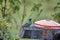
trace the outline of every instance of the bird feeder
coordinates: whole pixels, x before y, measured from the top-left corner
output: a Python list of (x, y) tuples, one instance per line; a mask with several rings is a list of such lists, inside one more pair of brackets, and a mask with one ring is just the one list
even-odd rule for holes
[(60, 29), (60, 24), (52, 20), (42, 20), (35, 22), (35, 25), (36, 27), (46, 29), (44, 30), (42, 36), (43, 34), (43, 38), (47, 36), (50, 30), (56, 30)]
[[(23, 37), (28, 38), (28, 37), (31, 38), (35, 39), (35, 38), (39, 39), (43, 38), (41, 39), (45, 39), (46, 37), (50, 37), (47, 39), (51, 39), (50, 40), (54, 37), (52, 36), (56, 34), (56, 33), (60, 33), (59, 30), (60, 32), (60, 24), (52, 20), (39, 20), (41, 21), (36, 21), (35, 23), (30, 25), (31, 26), (26, 27), (23, 27), (23, 31), (25, 32), (22, 33), (23, 35)], [(23, 34), (23, 33), (24, 33), (25, 34)]]

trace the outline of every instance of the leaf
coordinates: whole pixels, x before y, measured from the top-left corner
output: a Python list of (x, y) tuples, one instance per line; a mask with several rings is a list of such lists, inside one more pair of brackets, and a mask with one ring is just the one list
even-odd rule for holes
[(10, 3), (15, 4), (16, 2), (20, 3), (20, 1), (18, 0), (9, 0)]
[(2, 0), (0, 0), (0, 3), (4, 1)]
[(42, 5), (41, 3), (36, 4), (35, 2), (34, 5), (31, 11), (36, 11), (37, 9), (37, 12)]
[(60, 19), (60, 13), (57, 13), (57, 15)]
[(55, 6), (54, 9), (55, 10), (58, 8), (60, 8), (60, 6)]
[(7, 16), (6, 19), (6, 21), (10, 23), (11, 21), (11, 20), (10, 16)]
[(60, 5), (60, 2), (58, 2), (57, 5)]
[(0, 5), (0, 10), (2, 10), (2, 5)]
[(18, 11), (19, 10), (19, 6), (15, 5), (13, 7), (14, 10)]
[(35, 11), (35, 8), (32, 8), (31, 11)]
[(0, 0), (0, 3), (4, 2), (2, 1), (4, 0)]
[(6, 23), (5, 25), (4, 20), (1, 24), (2, 28), (5, 29), (7, 28)]
[(10, 3), (13, 4), (14, 4), (14, 1), (13, 0), (9, 0)]
[(60, 24), (60, 11), (59, 13), (55, 13), (53, 17), (54, 17), (54, 19), (58, 21)]

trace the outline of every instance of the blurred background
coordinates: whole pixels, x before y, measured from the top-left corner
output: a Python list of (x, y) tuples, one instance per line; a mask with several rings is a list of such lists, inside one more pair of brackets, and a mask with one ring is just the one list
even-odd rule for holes
[[(47, 20), (51, 19), (60, 23), (60, 0), (0, 0), (0, 38), (6, 40), (24, 40), (26, 39), (21, 39), (18, 34), (20, 34), (22, 29), (21, 30), (23, 24), (24, 25), (26, 22), (27, 24), (30, 17), (32, 20), (32, 24), (36, 21), (44, 19), (49, 19)], [(25, 40), (29, 40), (31, 39), (27, 39)]]

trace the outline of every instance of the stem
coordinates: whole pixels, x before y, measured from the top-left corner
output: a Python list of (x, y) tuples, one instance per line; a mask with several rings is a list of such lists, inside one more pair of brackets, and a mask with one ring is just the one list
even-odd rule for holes
[(4, 7), (2, 9), (2, 16), (3, 18), (7, 15), (5, 13), (6, 11), (6, 4), (7, 0), (5, 0), (4, 3)]
[(21, 22), (21, 26), (20, 31), (21, 29), (20, 33), (21, 31), (20, 35), (21, 35), (23, 28), (22, 30), (22, 26), (24, 19), (24, 15), (26, 12), (26, 7), (25, 0), (23, 0), (24, 6), (24, 7), (23, 11), (24, 9), (23, 13)]
[(33, 23), (38, 19), (43, 10), (41, 9), (38, 14), (37, 14), (35, 19), (34, 19)]
[(26, 6), (25, 2), (27, 1), (23, 0), (24, 4), (24, 11), (23, 12), (21, 24), (23, 24), (24, 18), (25, 18), (24, 14), (26, 13)]

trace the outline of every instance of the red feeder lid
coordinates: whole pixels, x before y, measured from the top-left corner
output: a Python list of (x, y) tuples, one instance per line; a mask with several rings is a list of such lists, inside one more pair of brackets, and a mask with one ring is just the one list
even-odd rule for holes
[(60, 24), (52, 20), (43, 20), (35, 22), (35, 26), (42, 28), (49, 29), (60, 29)]

